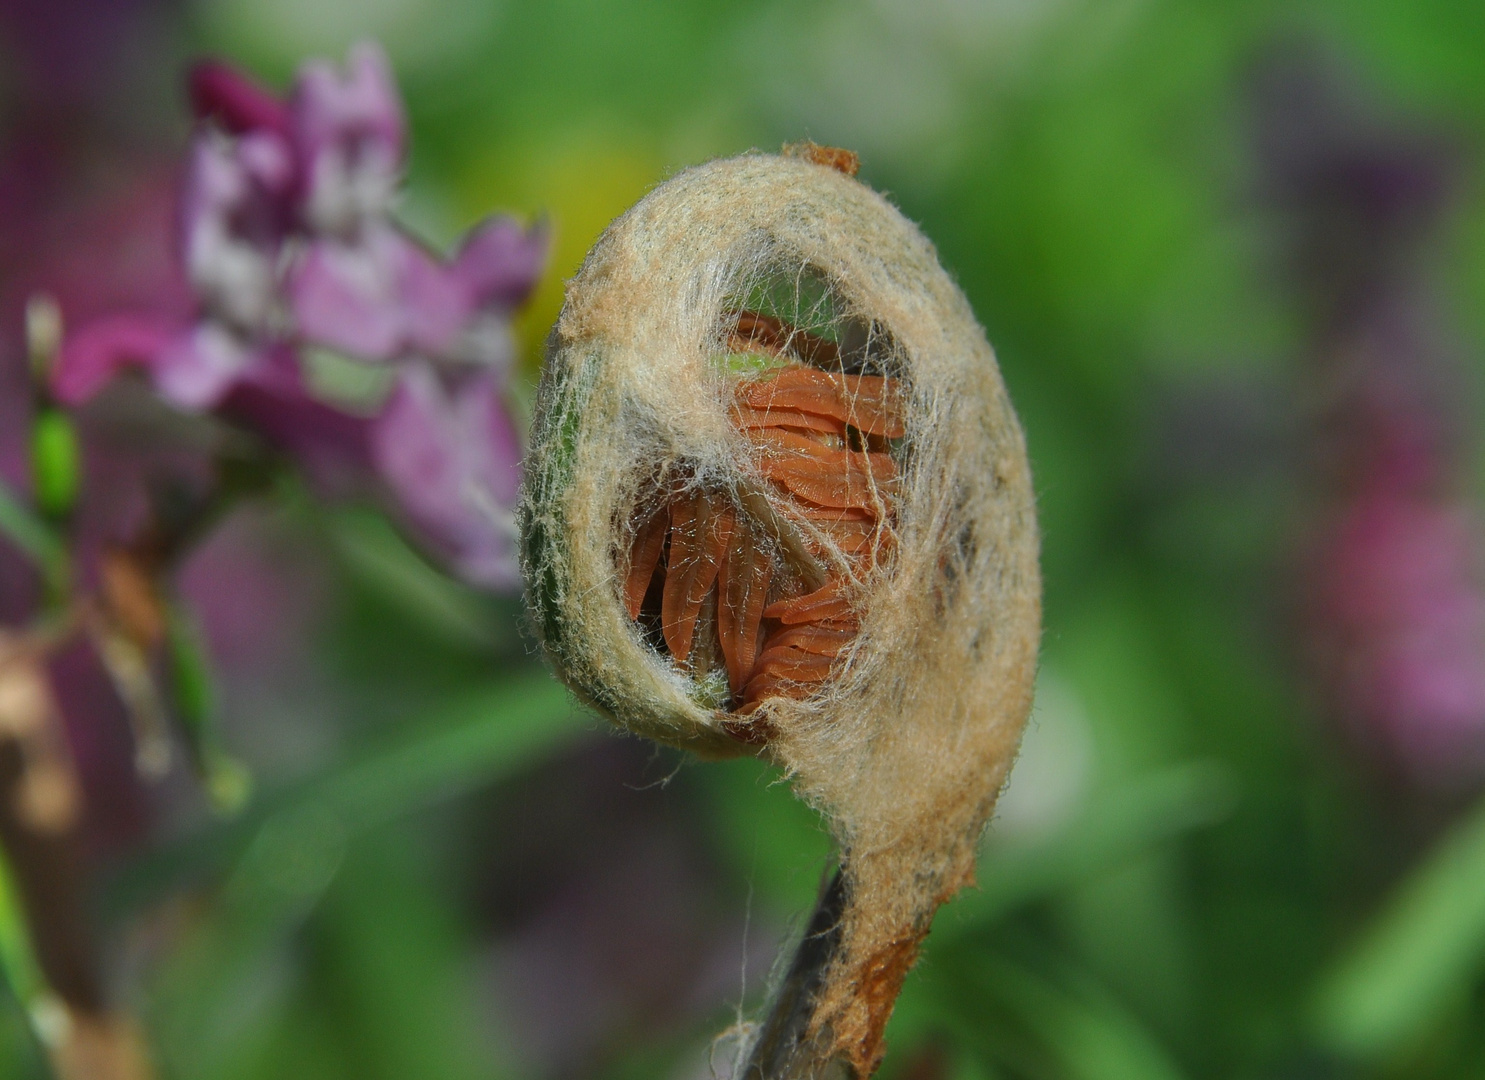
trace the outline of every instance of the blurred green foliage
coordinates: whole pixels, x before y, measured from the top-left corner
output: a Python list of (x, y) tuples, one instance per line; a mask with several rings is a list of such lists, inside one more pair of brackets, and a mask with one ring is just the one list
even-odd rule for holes
[[(1029, 436), (1046, 544), (1045, 692), (1025, 762), (1046, 785), (989, 837), (977, 889), (944, 910), (889, 1031), (888, 1080), (937, 1062), (951, 1080), (1485, 1075), (1485, 819), (1402, 803), (1358, 772), (1317, 722), (1295, 679), (1283, 620), (1297, 491), (1281, 471), (1259, 468), (1188, 480), (1159, 431), (1176, 389), (1265, 383), (1293, 395), (1302, 314), (1278, 271), (1276, 224), (1256, 201), (1243, 94), (1251, 66), (1284, 41), (1316, 40), (1351, 64), (1388, 100), (1478, 140), (1485, 124), (1485, 6), (1458, 1), (1205, 4), (1195, 0), (688, 4), (579, 0), (206, 0), (184, 9), (184, 40), (282, 80), (303, 56), (379, 35), (397, 63), (414, 122), (411, 221), (438, 239), (496, 207), (549, 216), (557, 233), (553, 270), (522, 325), (530, 381), (568, 276), (600, 229), (660, 177), (706, 157), (803, 137), (860, 150), (865, 180), (890, 193), (936, 243), (991, 335)], [(491, 930), (476, 923), (468, 866), (493, 791), (609, 737), (545, 676), (520, 635), (518, 603), (470, 595), (427, 569), (380, 521), (347, 514), (299, 526), (340, 570), (337, 616), (314, 659), (336, 684), (334, 746), (309, 770), (267, 770), (248, 808), (119, 866), (104, 899), (109, 919), (175, 943), (149, 965), (140, 1002), (166, 1076), (195, 1079), (540, 1076), (476, 985)], [(734, 927), (746, 913), (766, 945), (810, 905), (830, 849), (817, 817), (756, 762), (684, 765), (662, 756), (644, 779), (673, 779), (663, 805), (697, 835)], [(699, 1076), (744, 987), (733, 969), (724, 994), (619, 1027), (586, 1063), (592, 1077)], [(1485, 200), (1475, 182), (1438, 257), (1463, 332), (1485, 331)], [(13, 1007), (0, 1013), (0, 1046), (25, 1045)], [(34, 1054), (5, 1054), (9, 1075), (38, 1075)], [(756, 1011), (766, 979), (754, 965), (744, 1006)], [(491, 827), (519, 831), (531, 822), (509, 811)], [(254, 718), (240, 709), (226, 747)], [(521, 872), (492, 856), (491, 875)]]

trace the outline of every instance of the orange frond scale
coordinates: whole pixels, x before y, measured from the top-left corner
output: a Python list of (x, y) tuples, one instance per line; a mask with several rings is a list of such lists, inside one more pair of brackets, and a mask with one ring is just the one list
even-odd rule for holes
[[(730, 493), (690, 487), (637, 514), (621, 588), (628, 615), (659, 633), (650, 639), (688, 671), (725, 670), (732, 714), (743, 719), (768, 697), (805, 698), (828, 679), (860, 629), (852, 598), (854, 581), (889, 555), (895, 537), (893, 512), (898, 482), (891, 442), (906, 433), (903, 392), (895, 378), (842, 371), (840, 347), (768, 315), (741, 311), (724, 341), (734, 353), (761, 353), (784, 363), (734, 386), (731, 415), (782, 523), (761, 521)], [(804, 561), (821, 556), (826, 580), (800, 573), (776, 540), (780, 528), (798, 533)], [(738, 719), (723, 726), (743, 742), (758, 742), (767, 725)]]

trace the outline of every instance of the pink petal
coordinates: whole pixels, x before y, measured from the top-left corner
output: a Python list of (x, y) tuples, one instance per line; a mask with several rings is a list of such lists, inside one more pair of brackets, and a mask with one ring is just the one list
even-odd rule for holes
[(188, 90), (194, 115), (199, 119), (216, 120), (228, 133), (237, 134), (266, 129), (286, 135), (289, 125), (289, 109), (277, 96), (237, 69), (219, 60), (209, 59), (194, 64), (187, 75)]
[(427, 543), (470, 583), (493, 587), (509, 587), (517, 580), (512, 509), (519, 482), (519, 440), (501, 403), (494, 381), (486, 375), (467, 380), (450, 393), (427, 366), (409, 367), (372, 429), (372, 450), (377, 466), (404, 513)]
[(153, 369), (172, 340), (181, 333), (181, 328), (167, 320), (142, 316), (111, 316), (89, 323), (67, 336), (51, 376), (51, 391), (61, 403), (69, 405), (80, 405), (91, 398), (125, 368)]
[(1360, 494), (1341, 517), (1316, 563), (1318, 646), (1329, 656), (1338, 700), (1351, 722), (1361, 726), (1366, 737), (1388, 748), (1408, 768), (1437, 779), (1466, 764), (1485, 743), (1485, 593), (1475, 575), (1476, 534), (1463, 505), (1404, 489), (1389, 479)]
[(451, 268), (411, 240), (405, 240), (402, 249), (397, 301), (404, 314), (406, 345), (413, 351), (427, 355), (443, 355), (450, 350), (468, 322), (474, 307), (468, 291)]
[(385, 212), (395, 192), (405, 152), (406, 126), (401, 100), (385, 54), (373, 43), (363, 43), (352, 48), (343, 74), (322, 60), (308, 63), (301, 68), (290, 105), (297, 148), (306, 174), (305, 216), (313, 227), (343, 234), (355, 230), (368, 218)]
[(520, 440), (494, 378), (487, 373), (473, 378), (465, 385), (456, 402), (461, 428), (467, 437), (469, 446), (468, 469), (472, 482), (497, 505), (513, 507), (519, 495), (521, 447)]
[(313, 59), (301, 67), (290, 104), (297, 133), (305, 148), (312, 151), (346, 138), (372, 137), (401, 153), (406, 135), (402, 101), (385, 52), (375, 42), (361, 42), (350, 49), (343, 74), (327, 61)]
[(51, 379), (52, 391), (63, 404), (79, 405), (91, 398), (119, 373), (130, 368), (145, 372), (162, 398), (187, 411), (202, 411), (214, 407), (234, 384), (264, 360), (261, 352), (218, 323), (207, 321), (188, 327), (161, 319), (138, 316), (112, 316), (88, 324), (66, 338)]
[(165, 400), (187, 411), (203, 411), (216, 406), (234, 385), (265, 358), (259, 349), (237, 337), (218, 323), (204, 322), (174, 339), (157, 357), (153, 372), (156, 389)]
[(400, 263), (397, 253), (381, 242), (349, 244), (327, 240), (313, 243), (295, 266), (289, 280), (289, 302), (300, 335), (307, 340), (370, 360), (391, 360), (399, 354), (403, 344), (403, 314), (397, 293)]
[(524, 302), (538, 283), (546, 265), (550, 247), (549, 229), (542, 222), (528, 229), (511, 217), (492, 217), (479, 224), (466, 236), (454, 261), (455, 273), (471, 293), (476, 306), (495, 305), (511, 310)]
[(371, 361), (386, 361), (410, 354), (439, 355), (449, 349), (468, 321), (470, 313), (468, 294), (448, 268), (403, 232), (389, 226), (367, 230), (357, 242), (324, 240), (313, 243), (290, 274), (289, 299), (300, 334), (306, 339)]

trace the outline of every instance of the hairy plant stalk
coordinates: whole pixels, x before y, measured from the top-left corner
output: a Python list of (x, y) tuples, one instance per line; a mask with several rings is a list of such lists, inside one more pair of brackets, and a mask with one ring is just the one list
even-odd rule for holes
[(846, 876), (838, 869), (832, 876), (819, 901), (784, 978), (776, 990), (767, 1015), (746, 1056), (746, 1063), (736, 1080), (855, 1080), (849, 1062), (835, 1053), (828, 1029), (814, 1022), (828, 968), (837, 960), (841, 944), (841, 922), (847, 905)]

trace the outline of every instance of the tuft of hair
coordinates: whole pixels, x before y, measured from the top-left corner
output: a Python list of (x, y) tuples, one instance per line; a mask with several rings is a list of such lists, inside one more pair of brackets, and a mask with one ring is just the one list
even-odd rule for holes
[(798, 142), (785, 144), (782, 149), (784, 156), (797, 158), (834, 169), (850, 177), (856, 176), (860, 166), (859, 156), (853, 151), (847, 149), (820, 145), (810, 140), (805, 140)]

